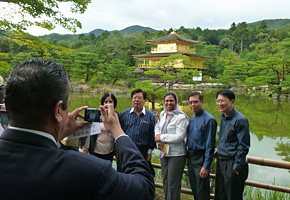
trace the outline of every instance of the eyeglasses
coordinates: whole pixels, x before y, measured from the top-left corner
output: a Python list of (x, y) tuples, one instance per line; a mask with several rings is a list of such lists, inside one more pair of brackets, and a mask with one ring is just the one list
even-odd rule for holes
[(219, 99), (215, 102), (218, 103), (224, 103), (228, 101), (227, 99)]
[(111, 100), (105, 100), (104, 103), (113, 103), (113, 101)]

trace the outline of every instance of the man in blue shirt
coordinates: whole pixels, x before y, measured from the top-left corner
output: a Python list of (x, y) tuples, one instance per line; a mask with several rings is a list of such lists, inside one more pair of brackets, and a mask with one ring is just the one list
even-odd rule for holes
[(209, 172), (210, 168), (213, 158), (215, 147), (215, 143), (217, 123), (215, 118), (210, 114), (203, 109), (204, 102), (202, 94), (198, 92), (194, 92), (189, 95), (189, 104), (191, 109), (195, 114), (190, 118), (188, 132), (188, 166), (189, 178), (191, 187), (195, 200), (210, 200), (210, 181)]
[(235, 99), (235, 95), (233, 91), (229, 90), (219, 90), (216, 95), (217, 100), (216, 104), (218, 109), (222, 112), (219, 135), (218, 154), (219, 157), (218, 162), (218, 173), (217, 171), (218, 185), (219, 199), (224, 200), (242, 200), (245, 181), (248, 176), (248, 164), (246, 161), (246, 156), (248, 153), (250, 146), (250, 141), (249, 124), (247, 119), (239, 112), (234, 108)]
[(155, 115), (151, 111), (147, 110), (144, 106), (147, 97), (147, 93), (141, 89), (137, 89), (132, 91), (131, 95), (132, 103), (133, 107), (125, 110), (120, 114), (120, 120), (121, 126), (124, 132), (131, 138), (138, 148), (139, 150), (147, 161), (151, 170), (152, 174), (155, 175), (155, 173), (150, 161), (152, 157), (152, 151), (155, 147), (155, 138), (154, 129), (156, 121)]

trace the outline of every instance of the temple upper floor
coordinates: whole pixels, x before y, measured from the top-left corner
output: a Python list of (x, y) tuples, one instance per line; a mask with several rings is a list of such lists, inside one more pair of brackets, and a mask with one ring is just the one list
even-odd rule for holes
[(195, 54), (195, 49), (190, 49), (190, 47), (189, 45), (185, 45), (173, 43), (169, 43), (171, 44), (157, 44), (157, 47), (155, 47), (151, 48), (151, 53), (164, 53), (179, 52), (184, 53)]

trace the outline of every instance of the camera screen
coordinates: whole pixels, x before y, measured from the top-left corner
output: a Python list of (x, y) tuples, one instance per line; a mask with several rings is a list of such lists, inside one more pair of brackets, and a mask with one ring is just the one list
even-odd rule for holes
[(91, 108), (87, 108), (85, 111), (85, 121), (96, 122), (100, 122), (100, 111), (99, 109)]

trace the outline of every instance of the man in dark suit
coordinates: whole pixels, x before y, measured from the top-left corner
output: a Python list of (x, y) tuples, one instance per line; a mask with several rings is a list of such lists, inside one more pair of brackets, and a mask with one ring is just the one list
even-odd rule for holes
[(120, 199), (124, 200), (133, 199), (154, 199), (155, 190), (154, 181), (145, 160), (131, 139), (124, 134), (118, 121), (118, 117), (115, 113), (113, 107), (100, 107), (106, 129), (111, 132), (115, 140), (116, 151), (118, 155), (118, 161), (121, 165), (121, 173), (112, 168), (110, 161), (106, 161), (90, 155), (68, 150), (62, 150), (57, 147), (57, 142), (71, 133), (87, 122), (77, 123), (76, 121), (84, 107), (77, 109), (73, 113), (68, 113), (68, 106), (70, 102), (68, 80), (63, 67), (56, 63), (37, 59), (32, 59), (24, 62), (14, 69), (10, 75), (6, 88), (6, 96), (5, 101), (9, 119), (9, 126), (0, 137), (0, 189), (1, 199), (27, 199), (31, 200), (82, 199), (86, 200), (93, 199)]

